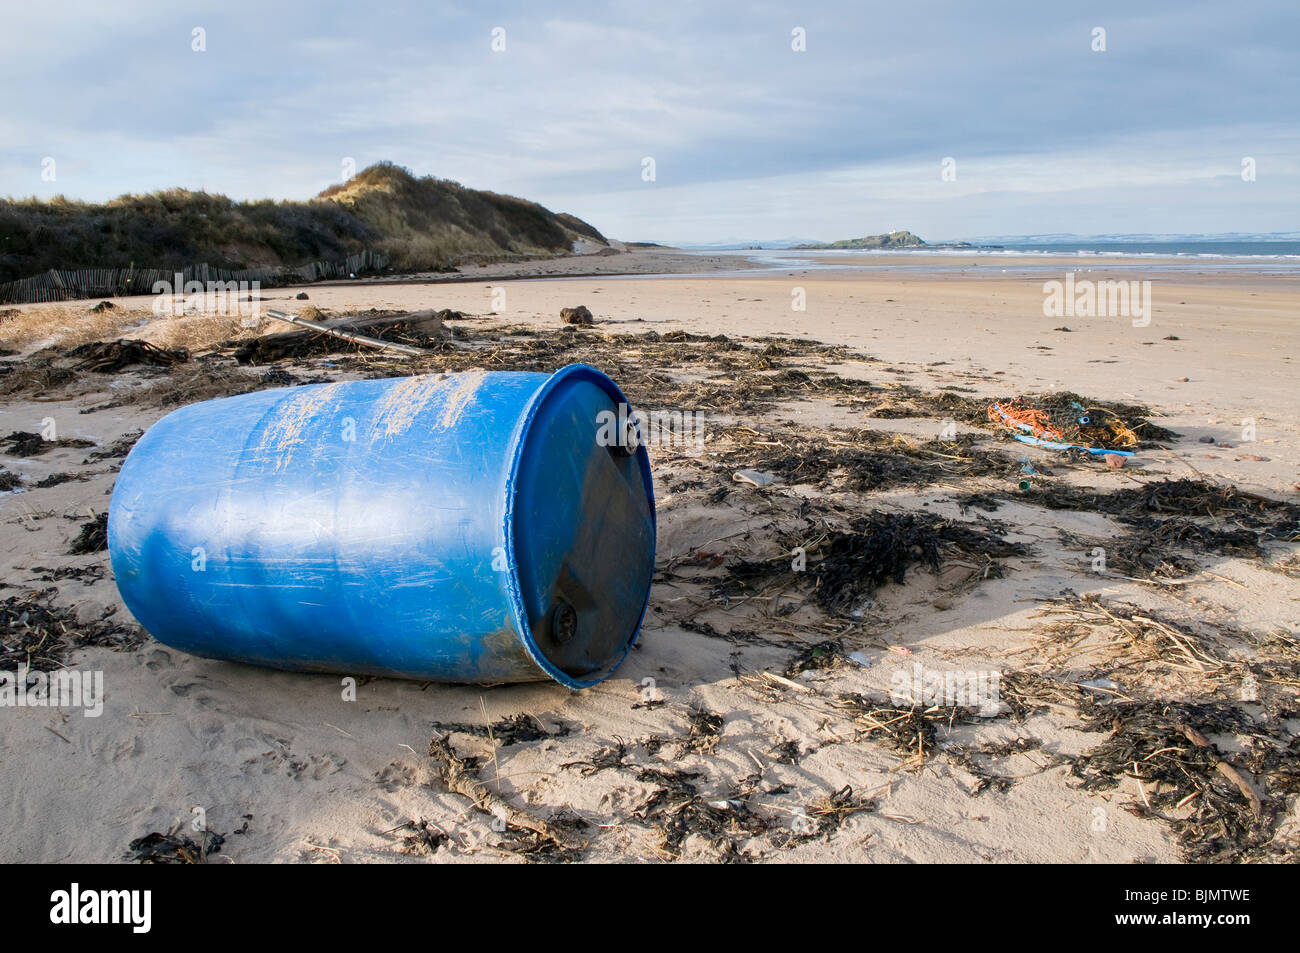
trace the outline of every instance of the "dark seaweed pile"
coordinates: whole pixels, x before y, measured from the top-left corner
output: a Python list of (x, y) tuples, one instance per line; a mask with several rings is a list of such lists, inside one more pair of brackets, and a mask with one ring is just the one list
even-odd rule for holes
[(782, 443), (783, 447), (739, 447), (720, 456), (716, 465), (719, 470), (749, 468), (771, 473), (791, 484), (828, 485), (835, 477), (843, 480), (846, 488), (861, 492), (906, 485), (921, 486), (958, 478), (985, 476), (1008, 478), (1019, 470), (1020, 465), (1003, 453), (978, 447), (979, 436), (965, 433), (950, 440), (914, 441), (899, 435), (869, 430), (829, 430), (806, 432), (786, 431), (762, 433), (767, 440)]
[[(1287, 799), (1300, 794), (1300, 741), (1273, 725), (1258, 723), (1240, 707), (1231, 705), (1158, 702), (1115, 703), (1096, 710), (1086, 718), (1090, 729), (1110, 732), (1106, 740), (1072, 762), (1071, 772), (1087, 791), (1104, 791), (1141, 782), (1145, 801), (1130, 808), (1136, 813), (1158, 816), (1170, 824), (1188, 861), (1217, 862), (1263, 859), (1281, 850), (1272, 842), (1276, 820), (1286, 808)], [(1211, 740), (1219, 735), (1248, 742), (1243, 754), (1230, 758)], [(1258, 794), (1258, 813), (1251, 799), (1232, 778), (1233, 773)], [(1211, 741), (1207, 748), (1191, 740), (1193, 733)]]
[(203, 864), (209, 855), (219, 852), (225, 840), (224, 836), (213, 832), (202, 831), (197, 842), (177, 832), (166, 833), (154, 832), (131, 841), (126, 859), (140, 864)]
[(806, 551), (809, 561), (805, 572), (794, 571), (787, 555), (760, 561), (741, 560), (729, 565), (727, 579), (715, 591), (728, 598), (763, 589), (776, 581), (810, 584), (811, 598), (827, 612), (845, 614), (861, 606), (880, 587), (890, 582), (902, 584), (908, 567), (919, 564), (937, 572), (946, 557), (956, 554), (983, 561), (1028, 554), (1025, 545), (1004, 540), (1005, 527), (988, 519), (968, 524), (923, 513), (886, 513), (875, 511), (851, 521), (850, 530), (834, 533)]
[(47, 440), (37, 433), (16, 431), (0, 439), (0, 444), (4, 445), (4, 452), (18, 457), (33, 457), (44, 453), (52, 449), (67, 447), (72, 448), (94, 447), (94, 443), (87, 440), (75, 438)]
[(105, 551), (108, 547), (107, 528), (108, 514), (104, 513), (94, 517), (92, 520), (81, 525), (79, 535), (73, 542), (69, 550), (69, 555), (82, 555)]
[(571, 726), (563, 724), (553, 729), (548, 729), (535, 717), (526, 713), (520, 713), (500, 719), (490, 725), (478, 724), (435, 722), (432, 727), (441, 734), (454, 732), (492, 739), (501, 747), (551, 738), (567, 736), (573, 730)]
[(0, 603), (0, 670), (28, 669), (50, 671), (63, 666), (71, 649), (90, 645), (104, 646), (120, 651), (134, 650), (147, 638), (137, 625), (122, 625), (112, 619), (116, 609), (108, 609), (99, 618), (85, 623), (79, 622), (73, 610), (54, 606), (50, 600), (58, 593), (56, 588), (10, 596)]
[(1202, 480), (1184, 479), (1172, 480), (1168, 479), (1106, 491), (1089, 490), (1065, 486), (1031, 489), (1019, 495), (1018, 499), (1049, 509), (1105, 513), (1139, 526), (1145, 517), (1203, 517), (1221, 521), (1232, 521), (1253, 529), (1264, 529), (1280, 538), (1288, 529), (1292, 535), (1300, 531), (1300, 505), (1246, 492), (1234, 486), (1213, 484)]
[(76, 369), (107, 373), (118, 372), (125, 368), (135, 366), (169, 367), (188, 362), (191, 356), (185, 347), (163, 348), (143, 340), (120, 339), (112, 342), (93, 342), (73, 348), (66, 352), (66, 357), (77, 359)]

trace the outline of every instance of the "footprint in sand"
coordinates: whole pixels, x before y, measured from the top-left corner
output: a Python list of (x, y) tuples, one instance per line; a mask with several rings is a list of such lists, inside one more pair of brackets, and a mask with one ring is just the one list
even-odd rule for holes
[(148, 653), (144, 660), (144, 667), (150, 671), (158, 671), (165, 668), (169, 668), (173, 667), (173, 662), (170, 654), (163, 650), (157, 649)]
[(416, 779), (416, 774), (413, 768), (398, 762), (393, 762), (376, 774), (376, 781), (383, 790), (388, 793), (394, 793), (400, 789), (412, 786)]

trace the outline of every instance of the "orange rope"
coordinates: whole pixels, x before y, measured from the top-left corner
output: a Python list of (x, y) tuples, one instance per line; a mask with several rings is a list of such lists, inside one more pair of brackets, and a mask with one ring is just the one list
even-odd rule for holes
[(1064, 441), (1064, 436), (1050, 425), (1050, 419), (1046, 411), (1035, 408), (1027, 408), (1017, 407), (1013, 405), (1000, 407), (1001, 417), (993, 405), (988, 408), (988, 418), (995, 422), (1024, 425), (1029, 427), (1038, 433), (1060, 442)]

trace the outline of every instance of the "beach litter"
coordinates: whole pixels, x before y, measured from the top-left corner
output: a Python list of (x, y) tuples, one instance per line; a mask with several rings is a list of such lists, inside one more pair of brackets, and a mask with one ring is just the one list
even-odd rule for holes
[(339, 327), (329, 327), (315, 323), (302, 317), (271, 309), (266, 312), (268, 316), (277, 320), (320, 333), (332, 336), (348, 342), (417, 357), (423, 355), (423, 349), (391, 341), (387, 341), (365, 335)]
[[(840, 377), (811, 365), (840, 360), (844, 352), (804, 341), (720, 338), (686, 333), (610, 334), (604, 324), (598, 330), (458, 327), (442, 341), (430, 341), (416, 368), (439, 372), (481, 368), (549, 371), (571, 360), (616, 371), (632, 401), (717, 408), (717, 452), (686, 463), (666, 448), (656, 460), (656, 482), (672, 473), (673, 493), (692, 506), (702, 502), (719, 529), (690, 537), (657, 578), (717, 588), (686, 593), (688, 602), (741, 596), (730, 618), (696, 622), (684, 621), (680, 628), (732, 643), (715, 645), (719, 673), (730, 650), (736, 677), (770, 680), (801, 705), (831, 703), (838, 680), (867, 683), (872, 673), (912, 654), (905, 645), (882, 645), (878, 634), (896, 622), (891, 603), (913, 601), (909, 591), (882, 594), (873, 604), (872, 587), (901, 582), (908, 569), (939, 568), (972, 573), (970, 584), (1000, 575), (1006, 525), (979, 520), (950, 522), (991, 535), (962, 543), (945, 538), (954, 532), (922, 510), (909, 526), (894, 521), (908, 514), (873, 514), (860, 526), (853, 519), (876, 502), (868, 491), (925, 487), (917, 500), (889, 497), (888, 507), (952, 503), (994, 510), (1002, 501), (1115, 516), (1117, 533), (1101, 540), (1111, 572), (1170, 581), (1193, 571), (1204, 552), (1261, 557), (1269, 540), (1295, 539), (1300, 525), (1290, 504), (1199, 481), (1125, 482), (1122, 490), (1079, 488), (1046, 470), (1079, 470), (1069, 455), (1021, 459), (1002, 438), (1005, 424), (987, 418), (988, 400)], [(861, 696), (861, 705), (836, 704), (858, 731), (834, 726), (813, 736), (795, 726), (762, 733), (710, 696), (716, 712), (659, 700), (631, 705), (643, 715), (678, 719), (679, 730), (626, 741), (606, 732), (607, 748), (571, 750), (590, 729), (559, 722), (547, 711), (485, 717), (478, 725), (442, 721), (433, 725), (447, 746), (430, 752), (435, 772), (485, 819), (506, 821), (482, 848), (437, 813), (398, 815), (394, 849), (423, 854), (493, 850), (533, 861), (573, 860), (622, 836), (615, 849), (636, 851), (635, 835), (657, 834), (662, 859), (705, 857), (727, 863), (761, 858), (765, 844), (781, 849), (804, 845), (871, 804), (850, 790), (804, 793), (800, 802), (774, 800), (802, 785), (789, 777), (819, 771), (814, 753), (828, 744), (862, 741), (891, 748), (910, 766), (918, 753), (946, 776), (950, 765), (967, 795), (997, 797), (1023, 777), (1064, 760), (1031, 737), (1005, 738), (1029, 708), (1064, 712), (1072, 721), (1105, 707), (1122, 720), (1129, 697), (1151, 704), (1150, 681), (1203, 676), (1231, 696), (1245, 667), (1260, 677), (1260, 696), (1272, 707), (1294, 691), (1294, 674), (1256, 647), (1244, 661), (1228, 650), (1215, 628), (1109, 602), (1104, 609), (1071, 605), (1068, 630), (1054, 627), (1058, 617), (1033, 623), (1033, 632), (1049, 634), (1044, 654), (1094, 630), (1101, 661), (1054, 670), (1055, 678), (1008, 671), (1000, 686), (1006, 713), (990, 722), (973, 710), (917, 706), (893, 698)], [(1262, 750), (1242, 750), (1210, 723), (1189, 719), (1189, 728), (1218, 750), (1191, 754), (1194, 779), (1165, 807), (1142, 759), (1161, 760), (1164, 737), (1140, 738), (1139, 768), (1105, 754), (1083, 761), (1104, 734), (1085, 739), (1078, 769), (1089, 777), (1112, 774), (1114, 803), (1145, 810), (1138, 784), (1162, 819), (1177, 823), (1198, 806), (1202, 773), (1221, 790), (1200, 818), (1207, 831), (1221, 824), (1218, 808), (1241, 812), (1248, 827), (1230, 829), (1256, 839), (1284, 812), (1300, 754), (1279, 729), (1264, 776), (1253, 774)], [(282, 355), (302, 363), (255, 369), (234, 367), (231, 350), (248, 344), (247, 337), (155, 377), (141, 392), (166, 390), (169, 402), (189, 402), (200, 378), (215, 388), (254, 390), (318, 382), (323, 368), (370, 380), (412, 374), (412, 364), (375, 349), (311, 330), (295, 330), (257, 340), (292, 339)], [(505, 761), (531, 744), (561, 761), (581, 754), (589, 760), (560, 765), (585, 779), (620, 774), (611, 790), (624, 798), (619, 814), (590, 806), (589, 847), (581, 818), (562, 820), (520, 782), (497, 783), (495, 755), (474, 758), (503, 748), (501, 778), (515, 777)], [(883, 398), (891, 402), (878, 416), (952, 418), (981, 429), (947, 441), (857, 429), (809, 426), (756, 415), (780, 402), (821, 400), (861, 414)], [(1, 613), (9, 667), (57, 665), (90, 632), (69, 613), (59, 613), (59, 625), (40, 624), (28, 593), (13, 612)], [(422, 347), (407, 317), (388, 313), (363, 333)], [(761, 513), (767, 528), (730, 543), (721, 540), (736, 518)], [(1143, 445), (1162, 437), (1118, 405), (1109, 405)], [(1256, 830), (1253, 803), (1217, 762), (1223, 762), (1258, 792), (1263, 828)], [(771, 478), (778, 491), (739, 488), (735, 474), (746, 471)], [(1212, 833), (1224, 859), (1273, 857), (1257, 847), (1239, 856), (1230, 840)], [(107, 562), (85, 557), (48, 572), (57, 579)], [(687, 764), (636, 763), (638, 753), (689, 758)], [(791, 549), (807, 547), (807, 572), (790, 572)], [(932, 583), (957, 600), (947, 575), (918, 585), (925, 602)], [(804, 600), (799, 617), (775, 602), (787, 591)], [(1182, 729), (1171, 741), (1190, 752), (1203, 746)], [(763, 561), (743, 547), (772, 535), (761, 554), (782, 553)], [(757, 572), (743, 579), (745, 564), (732, 562), (743, 552), (757, 563)], [(805, 768), (763, 777), (763, 767), (800, 764)], [(676, 615), (668, 598), (656, 598), (650, 611)], [(796, 483), (824, 491), (797, 496), (783, 488)], [(1105, 520), (1067, 524), (1102, 534)], [(753, 769), (741, 752), (750, 745), (760, 773), (738, 778)], [(112, 446), (115, 457), (129, 450), (135, 434)], [(791, 828), (792, 806), (812, 823)], [(704, 570), (693, 577), (672, 574), (682, 565)], [(1015, 770), (995, 770), (1003, 758), (1015, 759)], [(30, 365), (13, 361), (12, 382)], [(267, 347), (250, 364), (275, 359)], [(348, 316), (355, 331), (370, 315)], [(1028, 484), (1023, 496), (1014, 492), (1019, 478)], [(1111, 734), (1114, 725), (1098, 722), (1095, 729)], [(1067, 546), (1086, 553), (1093, 541)], [(438, 718), (463, 718), (444, 708)], [(1130, 740), (1141, 731), (1120, 726)], [(775, 593), (771, 610), (761, 597)], [(646, 787), (643, 802), (632, 783)]]
[(773, 474), (751, 469), (746, 469), (733, 472), (733, 480), (739, 482), (762, 488), (772, 485), (776, 479)]
[(319, 322), (328, 319), (326, 313), (304, 308), (303, 314), (292, 316), (269, 310), (267, 315), (303, 329), (279, 334), (263, 335), (246, 340), (225, 342), (233, 349), (234, 360), (241, 365), (262, 365), (288, 359), (302, 359), (351, 352), (359, 355), (374, 350), (394, 353), (408, 359), (420, 357), (428, 358), (450, 347), (442, 335), (441, 313), (427, 312), (402, 313), (373, 311), (353, 316), (349, 321), (327, 325)]
[(808, 672), (829, 672), (837, 670), (843, 666), (846, 659), (844, 643), (842, 639), (829, 639), (811, 645), (803, 650), (787, 665), (784, 674), (786, 678), (794, 678)]
[(988, 419), (1011, 430), (1013, 438), (1021, 442), (1049, 449), (1064, 450), (1069, 449), (1082, 450), (1095, 455), (1133, 456), (1133, 449), (1140, 444), (1140, 437), (1115, 413), (1099, 407), (1086, 408), (1078, 401), (1066, 399), (1051, 406), (1016, 399), (1011, 401), (990, 403), (987, 411)]
[[(609, 676), (632, 649), (646, 605), (654, 569), (655, 520), (649, 459), (645, 447), (601, 444), (601, 419), (626, 402), (614, 381), (590, 366), (573, 364), (553, 374), (481, 371), (357, 380), (275, 389), (187, 405), (154, 424), (132, 447), (113, 488), (107, 525), (114, 580), (127, 607), (156, 639), (192, 654), (286, 669), (490, 684), (551, 679), (573, 689), (589, 687)], [(101, 540), (86, 530), (86, 547)]]

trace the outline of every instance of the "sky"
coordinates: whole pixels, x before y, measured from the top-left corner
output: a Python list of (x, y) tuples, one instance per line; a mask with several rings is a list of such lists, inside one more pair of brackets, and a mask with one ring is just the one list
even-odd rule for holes
[(124, 193), (183, 186), (247, 198), (304, 199), (379, 159), (472, 187), (514, 194), (578, 215), (614, 238), (674, 243), (793, 238), (831, 240), (906, 228), (929, 240), (1034, 234), (1285, 232), (1300, 230), (1300, 2), (1293, 0), (1102, 2), (731, 2), (363, 3), (123, 0), (119, 3), (0, 0), (0, 196), (105, 200)]

